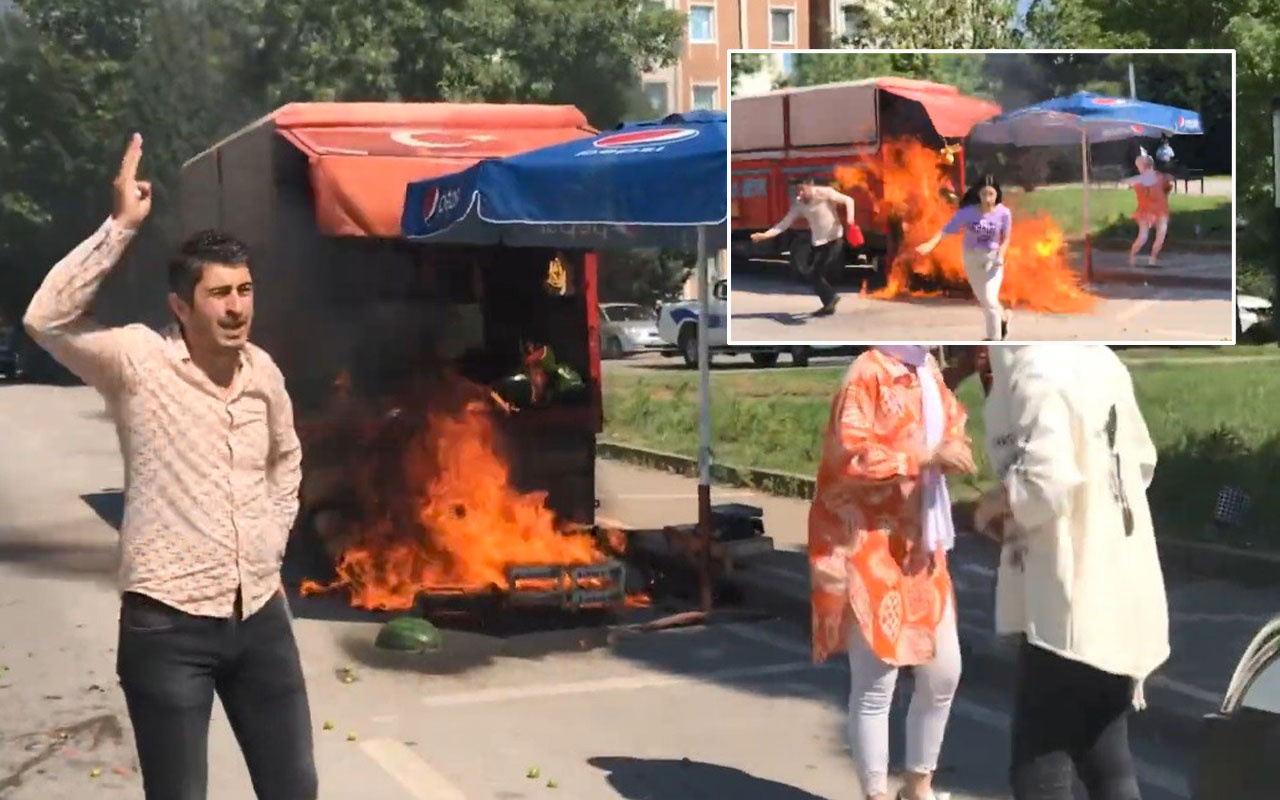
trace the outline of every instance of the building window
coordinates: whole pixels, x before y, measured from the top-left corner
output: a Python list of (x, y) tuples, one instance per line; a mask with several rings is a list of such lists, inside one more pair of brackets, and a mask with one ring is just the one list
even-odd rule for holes
[(713, 84), (705, 85), (694, 85), (692, 89), (693, 99), (692, 107), (696, 110), (704, 110), (715, 109), (717, 105), (718, 86)]
[(854, 32), (859, 26), (860, 16), (858, 7), (851, 4), (846, 4), (841, 6), (841, 27), (840, 34), (846, 36)]
[(714, 28), (714, 5), (691, 5), (688, 16), (689, 30), (689, 41), (696, 43), (714, 43), (716, 39)]
[(660, 117), (665, 116), (670, 113), (668, 84), (664, 82), (646, 82), (643, 87), (646, 98), (652, 107), (654, 114)]
[(795, 10), (791, 8), (772, 8), (770, 12), (770, 42), (774, 45), (791, 45), (795, 43)]

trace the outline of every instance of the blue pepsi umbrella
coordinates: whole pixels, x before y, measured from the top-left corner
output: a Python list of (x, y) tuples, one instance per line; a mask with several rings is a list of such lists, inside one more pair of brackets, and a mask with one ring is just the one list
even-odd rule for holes
[(1080, 145), (1082, 152), (1084, 231), (1086, 275), (1092, 279), (1092, 255), (1088, 224), (1089, 144), (1118, 141), (1139, 137), (1154, 137), (1164, 134), (1203, 134), (1200, 115), (1196, 112), (1130, 98), (1112, 97), (1084, 91), (1001, 114), (972, 128), (969, 141), (1020, 146), (1047, 146)]
[[(722, 111), (696, 111), (652, 121), (621, 125), (613, 131), (503, 159), (486, 160), (458, 173), (408, 185), (401, 227), (406, 238), (419, 241), (590, 249), (664, 247), (697, 251), (700, 307), (698, 329), (700, 386), (699, 527), (709, 552), (710, 516), (710, 417), (707, 256), (712, 247), (722, 251), (727, 241), (727, 114)], [(704, 560), (702, 574), (704, 611), (710, 611), (710, 584)]]
[(665, 247), (694, 249), (700, 227), (710, 247), (723, 247), (726, 237), (727, 114), (720, 111), (696, 111), (652, 121), (626, 124), (605, 133), (502, 159), (486, 160), (460, 172), (408, 185), (401, 230), (408, 239), (454, 243), (595, 248)]
[(1088, 92), (1078, 92), (1069, 96), (1053, 99), (1002, 114), (973, 128), (970, 135), (971, 141), (1022, 146), (1073, 145), (1080, 143), (1083, 137), (1090, 143), (1118, 141), (1138, 137), (1156, 137), (1162, 135), (1198, 135), (1203, 133), (1201, 118), (1197, 112), (1130, 98), (1110, 97)]

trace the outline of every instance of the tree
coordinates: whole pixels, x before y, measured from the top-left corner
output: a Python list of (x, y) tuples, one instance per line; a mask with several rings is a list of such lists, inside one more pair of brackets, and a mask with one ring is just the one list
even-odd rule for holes
[(741, 79), (757, 73), (766, 66), (767, 58), (766, 54), (752, 53), (733, 53), (730, 59), (730, 91), (733, 92), (738, 86)]
[(1032, 0), (1024, 16), (1025, 46), (1049, 48), (1070, 47), (1083, 47), (1082, 42), (1088, 42), (1091, 48), (1118, 48), (1138, 46), (1138, 37), (1106, 28), (1102, 23), (1102, 13), (1087, 0)]
[(998, 49), (1020, 46), (1021, 35), (1016, 27), (1017, 15), (1015, 4), (1006, 0), (895, 0), (889, 3), (870, 3), (865, 1), (854, 5), (854, 12), (861, 21), (854, 34), (845, 36), (841, 45), (854, 47), (933, 48)]
[(629, 0), (444, 0), (430, 5), (412, 0), (367, 3), (351, 0), (236, 0), (225, 7), (223, 30), (230, 30), (239, 53), (237, 83), (268, 108), (299, 99), (528, 102), (573, 103), (597, 126), (609, 127), (624, 119), (633, 101), (628, 92), (642, 72), (673, 62), (683, 37), (682, 15), (655, 3), (636, 3)]
[(146, 139), (146, 172), (156, 185), (158, 214), (130, 253), (147, 252), (148, 241), (170, 243), (176, 231), (176, 182), (182, 161), (285, 102), (319, 100), (438, 100), (577, 104), (599, 128), (652, 113), (638, 89), (638, 73), (673, 61), (683, 33), (681, 15), (656, 4), (617, 0), (389, 0), (377, 3), (325, 0), (17, 0), (18, 15), (7, 16), (0, 34), (0, 268), (0, 307), (18, 316), (46, 268), (107, 214), (107, 183), (129, 133), (140, 128)]
[(692, 269), (696, 266), (694, 254), (653, 250), (623, 250), (600, 252), (599, 275), (599, 295), (601, 302), (633, 302), (647, 307), (677, 298)]

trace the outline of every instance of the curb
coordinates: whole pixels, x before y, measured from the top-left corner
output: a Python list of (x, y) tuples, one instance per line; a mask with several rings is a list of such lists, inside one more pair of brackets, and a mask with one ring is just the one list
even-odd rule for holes
[[(1205, 579), (1237, 582), (1249, 586), (1273, 584), (1280, 573), (1280, 553), (1257, 552), (1208, 543), (1166, 539), (1156, 539), (1162, 566), (1167, 570), (1174, 570)], [(777, 497), (808, 500), (814, 495), (815, 479), (790, 473), (712, 464), (711, 471), (713, 482), (738, 488), (752, 489)], [(597, 455), (643, 467), (694, 477), (698, 474), (697, 461), (686, 456), (603, 440), (597, 444)], [(958, 501), (953, 505), (960, 521), (964, 519), (965, 510), (973, 503)]]
[[(796, 474), (758, 469), (736, 467), (729, 465), (713, 463), (710, 470), (713, 482), (738, 488), (754, 489), (774, 496), (808, 500), (812, 498), (816, 481), (812, 478)], [(686, 456), (608, 441), (597, 441), (597, 454), (604, 457), (645, 467), (696, 478), (698, 474), (698, 461)]]

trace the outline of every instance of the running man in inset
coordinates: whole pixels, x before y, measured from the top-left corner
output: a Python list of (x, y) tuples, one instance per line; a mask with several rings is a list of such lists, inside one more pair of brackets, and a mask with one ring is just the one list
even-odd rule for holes
[(1008, 339), (1011, 312), (1001, 306), (999, 298), (1006, 255), (1011, 239), (1012, 213), (1002, 202), (1002, 188), (992, 175), (986, 175), (967, 191), (953, 217), (939, 233), (916, 248), (919, 255), (927, 255), (935, 249), (945, 235), (963, 232), (963, 262), (967, 278), (984, 315), (987, 341)]
[[(839, 278), (844, 266), (844, 235), (846, 228), (854, 225), (855, 204), (852, 198), (829, 187), (816, 186), (813, 177), (805, 177), (801, 182), (795, 199), (788, 213), (778, 224), (766, 231), (751, 234), (752, 242), (761, 242), (778, 236), (803, 215), (810, 229), (811, 245), (808, 263), (812, 285), (823, 306), (813, 316), (828, 316), (834, 313), (839, 297), (833, 285)], [(836, 206), (843, 207), (843, 226)]]
[(1148, 267), (1158, 267), (1158, 257), (1166, 237), (1170, 213), (1169, 196), (1174, 184), (1171, 176), (1156, 169), (1153, 159), (1145, 151), (1134, 161), (1140, 173), (1127, 179), (1123, 183), (1134, 188), (1137, 198), (1137, 208), (1133, 216), (1138, 225), (1138, 233), (1130, 249), (1129, 266), (1134, 266), (1139, 252), (1145, 244), (1152, 228), (1157, 231), (1148, 260)]

